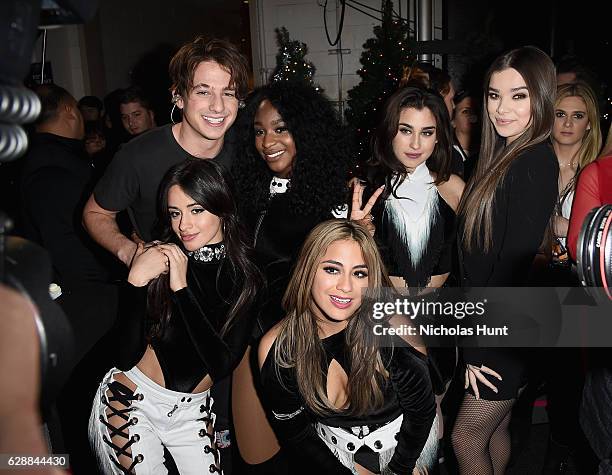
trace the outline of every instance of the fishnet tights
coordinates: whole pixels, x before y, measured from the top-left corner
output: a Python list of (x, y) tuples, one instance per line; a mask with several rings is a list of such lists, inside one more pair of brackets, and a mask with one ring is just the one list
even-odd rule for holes
[(510, 433), (508, 428), (512, 409), (516, 399), (497, 401), (477, 400), (472, 394), (466, 394), (459, 411), (452, 434), (452, 444), (458, 461), (460, 473), (464, 475), (503, 475), (510, 457), (511, 447)]

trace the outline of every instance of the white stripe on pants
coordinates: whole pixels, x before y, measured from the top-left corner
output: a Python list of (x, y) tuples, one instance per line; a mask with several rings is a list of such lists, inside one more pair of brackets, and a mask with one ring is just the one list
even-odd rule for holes
[[(143, 458), (134, 467), (136, 475), (167, 475), (167, 470), (163, 464), (164, 458), (164, 446), (170, 452), (181, 475), (208, 474), (219, 465), (218, 452), (214, 444), (214, 424), (215, 416), (211, 409), (213, 402), (209, 391), (195, 394), (171, 391), (153, 382), (136, 367), (123, 373), (137, 386), (133, 394), (142, 396), (132, 401), (127, 416), (131, 422), (125, 430), (133, 441), (131, 447), (132, 459)], [(116, 451), (103, 440), (111, 440), (109, 429), (101, 420), (108, 422), (106, 398), (109, 393), (109, 384), (115, 381), (114, 375), (121, 371), (113, 367), (106, 375), (99, 386), (95, 397), (89, 423), (89, 439), (103, 473), (107, 475), (123, 475), (126, 471), (119, 468), (113, 461), (117, 462)], [(112, 441), (118, 445), (128, 441), (120, 437), (117, 437)], [(123, 407), (114, 402), (114, 407)]]

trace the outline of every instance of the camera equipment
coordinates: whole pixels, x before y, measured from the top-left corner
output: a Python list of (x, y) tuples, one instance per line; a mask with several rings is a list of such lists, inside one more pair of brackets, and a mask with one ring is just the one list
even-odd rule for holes
[[(82, 23), (92, 18), (97, 10), (98, 0), (0, 0), (0, 117), (0, 164), (15, 159), (24, 154), (27, 148), (27, 136), (21, 125), (32, 122), (38, 117), (41, 107), (38, 97), (30, 90), (23, 87), (23, 81), (30, 67), (31, 56), (38, 29), (69, 24)], [(40, 341), (41, 365), (41, 398), (43, 409), (50, 406), (72, 368), (78, 355), (78, 344), (85, 348), (85, 344), (75, 341), (72, 327), (59, 305), (49, 297), (49, 287), (52, 277), (51, 261), (46, 251), (34, 243), (15, 237), (5, 237), (10, 227), (10, 219), (0, 211), (0, 281), (23, 294), (34, 303), (37, 309), (36, 322)]]
[[(586, 288), (602, 288), (606, 297), (612, 301), (612, 205), (605, 205), (598, 208), (595, 208), (588, 213), (582, 225), (577, 244), (577, 266), (579, 278)], [(590, 293), (601, 294), (594, 289)]]
[(62, 387), (74, 365), (74, 347), (75, 343), (72, 328), (59, 305), (50, 298), (49, 290), (52, 274), (51, 262), (47, 252), (36, 244), (21, 238), (10, 236), (6, 240), (3, 283), (16, 290), (33, 302), (37, 311), (35, 316), (40, 345), (41, 387), (41, 405), (45, 414)]

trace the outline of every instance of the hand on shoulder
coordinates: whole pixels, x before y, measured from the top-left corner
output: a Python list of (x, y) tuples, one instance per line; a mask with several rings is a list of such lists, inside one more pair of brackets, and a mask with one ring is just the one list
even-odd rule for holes
[(130, 270), (127, 281), (136, 287), (142, 287), (148, 284), (151, 280), (168, 271), (166, 256), (157, 249), (154, 245), (145, 249), (143, 244), (139, 243)]

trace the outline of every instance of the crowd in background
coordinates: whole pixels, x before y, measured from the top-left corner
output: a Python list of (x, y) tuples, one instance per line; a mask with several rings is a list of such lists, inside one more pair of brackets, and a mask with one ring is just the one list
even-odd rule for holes
[[(56, 401), (59, 427), (51, 439), (73, 455), (72, 473), (95, 473), (95, 456), (105, 473), (195, 473), (276, 474), (299, 473), (440, 473), (442, 460), (447, 473), (502, 474), (515, 459), (510, 431), (511, 418), (521, 419), (520, 398), (530, 404), (544, 386), (551, 431), (544, 473), (561, 473), (571, 456), (585, 473), (610, 470), (611, 444), (592, 441), (607, 429), (581, 428), (580, 407), (588, 369), (601, 366), (601, 359), (579, 349), (551, 350), (533, 362), (533, 354), (489, 348), (425, 348), (414, 342), (396, 342), (392, 352), (379, 348), (371, 338), (361, 308), (360, 287), (408, 289), (413, 295), (443, 287), (580, 286), (572, 267), (580, 226), (590, 209), (610, 202), (612, 138), (602, 118), (599, 80), (575, 59), (554, 62), (536, 47), (521, 47), (496, 58), (479, 87), (456, 91), (450, 74), (427, 63), (415, 63), (384, 104), (367, 163), (354, 164), (352, 138), (327, 98), (306, 83), (272, 83), (247, 91), (247, 62), (229, 42), (199, 38), (183, 46), (170, 62), (171, 124), (155, 116), (150, 100), (138, 86), (77, 100), (57, 84), (36, 86), (43, 110), (32, 131), (29, 152), (5, 181), (19, 199), (12, 206), (19, 234), (39, 244), (50, 253), (55, 281), (65, 295), (58, 300), (82, 338), (90, 343)], [(96, 301), (88, 282), (116, 288), (119, 305)], [(108, 310), (106, 326), (88, 325), (92, 301)]]

